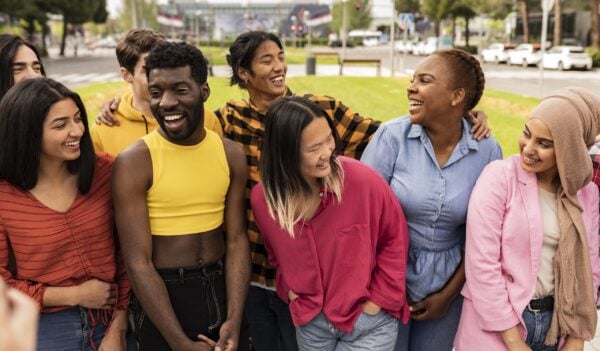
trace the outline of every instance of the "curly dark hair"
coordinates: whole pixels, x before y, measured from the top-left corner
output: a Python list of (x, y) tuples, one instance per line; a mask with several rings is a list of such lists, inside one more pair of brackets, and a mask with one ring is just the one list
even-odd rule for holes
[(261, 44), (266, 41), (273, 41), (279, 48), (283, 50), (283, 46), (281, 41), (275, 34), (262, 31), (251, 31), (240, 34), (235, 40), (234, 43), (230, 46), (229, 51), (226, 57), (228, 63), (232, 70), (232, 74), (230, 78), (230, 86), (238, 85), (241, 89), (246, 89), (246, 83), (239, 77), (238, 72), (239, 68), (243, 68), (252, 73), (251, 65), (255, 55), (256, 51)]
[(162, 68), (177, 68), (186, 66), (190, 66), (192, 78), (200, 85), (206, 83), (208, 71), (207, 62), (201, 51), (196, 47), (186, 43), (181, 42), (177, 43), (168, 41), (159, 43), (153, 46), (149, 54), (146, 58), (145, 65), (146, 76), (149, 80), (149, 74), (153, 69)]
[(452, 82), (454, 82), (454, 88), (464, 88), (466, 93), (465, 100), (465, 111), (471, 110), (477, 105), (483, 94), (485, 86), (485, 77), (479, 62), (475, 57), (463, 50), (459, 49), (451, 49), (447, 50), (442, 50), (438, 51), (433, 54), (442, 58), (448, 63), (448, 67), (452, 77)]

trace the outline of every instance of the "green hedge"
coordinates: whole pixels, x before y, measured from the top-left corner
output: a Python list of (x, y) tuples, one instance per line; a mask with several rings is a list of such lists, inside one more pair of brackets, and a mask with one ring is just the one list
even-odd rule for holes
[(586, 50), (590, 55), (592, 58), (593, 63), (593, 67), (600, 67), (600, 48), (594, 47), (587, 47)]
[(457, 49), (461, 49), (469, 53), (474, 55), (477, 54), (478, 50), (478, 48), (477, 46), (473, 46), (469, 45), (470, 46), (453, 46)]

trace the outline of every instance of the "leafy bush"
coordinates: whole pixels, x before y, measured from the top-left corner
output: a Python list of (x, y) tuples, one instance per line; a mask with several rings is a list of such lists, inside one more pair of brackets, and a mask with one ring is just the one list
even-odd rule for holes
[(593, 63), (593, 67), (600, 67), (600, 48), (594, 47), (587, 47), (586, 49), (587, 53), (591, 56)]

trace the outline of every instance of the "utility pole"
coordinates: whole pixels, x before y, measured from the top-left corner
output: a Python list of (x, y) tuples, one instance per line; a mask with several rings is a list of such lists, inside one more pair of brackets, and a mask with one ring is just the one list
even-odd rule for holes
[(132, 27), (137, 29), (138, 25), (137, 4), (137, 1), (135, 0), (130, 0), (131, 11), (132, 21)]

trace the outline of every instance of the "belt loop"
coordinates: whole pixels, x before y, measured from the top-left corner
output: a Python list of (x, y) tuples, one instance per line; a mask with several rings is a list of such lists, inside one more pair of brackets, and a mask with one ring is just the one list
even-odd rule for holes
[(183, 268), (179, 268), (178, 271), (179, 277), (179, 281), (182, 286), (184, 283), (184, 270)]

